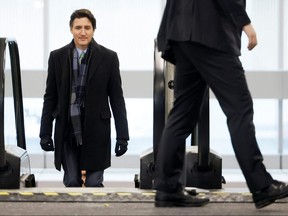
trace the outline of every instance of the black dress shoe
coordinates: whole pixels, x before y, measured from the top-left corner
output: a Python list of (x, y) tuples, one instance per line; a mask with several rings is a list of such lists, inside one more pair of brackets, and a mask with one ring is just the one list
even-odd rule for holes
[(287, 197), (288, 195), (288, 184), (286, 184), (286, 183), (274, 180), (272, 184), (266, 188), (260, 191), (253, 193), (253, 198), (256, 208), (259, 209), (264, 207), (275, 202), (277, 199), (281, 199)]
[(155, 206), (158, 207), (199, 207), (204, 205), (208, 203), (210, 199), (206, 198), (202, 198), (194, 196), (189, 195), (186, 190), (181, 190), (181, 191), (173, 193), (165, 192), (161, 191), (157, 191), (156, 193), (155, 202)]

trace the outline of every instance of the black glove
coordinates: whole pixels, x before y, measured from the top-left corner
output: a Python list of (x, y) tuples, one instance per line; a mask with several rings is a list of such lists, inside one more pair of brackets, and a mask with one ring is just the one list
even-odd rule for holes
[(118, 139), (120, 140), (117, 140), (115, 148), (115, 152), (117, 157), (121, 156), (126, 152), (128, 148), (128, 144), (127, 140), (122, 139)]
[(45, 151), (54, 151), (54, 147), (52, 138), (47, 136), (48, 137), (45, 137), (41, 138), (40, 142), (41, 148)]

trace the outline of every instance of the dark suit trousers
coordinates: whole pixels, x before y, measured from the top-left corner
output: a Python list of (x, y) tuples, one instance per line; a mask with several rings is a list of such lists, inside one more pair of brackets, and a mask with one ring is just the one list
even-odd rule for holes
[(253, 102), (247, 84), (243, 68), (238, 56), (231, 55), (193, 42), (176, 42), (171, 46), (176, 60), (176, 67), (174, 89), (175, 99), (173, 108), (171, 110), (159, 144), (156, 161), (156, 175), (154, 185), (156, 190), (173, 191), (178, 190), (183, 187), (180, 178), (183, 167), (185, 155), (185, 140), (191, 133), (198, 121), (202, 99), (207, 85), (211, 88), (219, 102), (221, 107), (227, 118), (227, 123), (234, 151), (251, 193), (257, 191), (271, 184), (273, 179), (267, 171), (263, 163), (263, 158), (257, 143), (255, 136), (255, 129), (253, 121)]
[[(81, 158), (80, 157), (81, 146), (79, 147), (78, 148), (74, 139), (71, 143), (66, 142), (64, 144), (63, 159), (62, 164), (64, 172), (63, 181), (64, 185), (67, 187), (82, 187), (83, 182), (82, 180), (82, 176), (80, 166), (79, 166)], [(98, 171), (90, 170), (86, 170), (86, 175), (85, 186), (88, 187), (102, 187), (103, 178), (104, 172), (103, 170)]]

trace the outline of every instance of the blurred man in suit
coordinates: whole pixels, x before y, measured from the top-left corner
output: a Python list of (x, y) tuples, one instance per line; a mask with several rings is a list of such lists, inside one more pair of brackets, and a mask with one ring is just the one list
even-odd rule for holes
[(157, 154), (156, 165), (155, 187), (157, 191), (155, 201), (155, 206), (201, 206), (208, 203), (208, 199), (190, 195), (186, 193), (180, 180), (185, 156), (185, 141), (197, 123), (199, 117), (201, 104), (205, 90), (209, 86), (218, 100), (223, 111), (227, 118), (227, 123), (236, 157), (238, 161), (254, 200), (256, 208), (262, 208), (288, 195), (288, 185), (273, 179), (264, 166), (262, 156), (255, 137), (255, 129), (253, 121), (253, 102), (247, 84), (243, 68), (239, 59), (241, 48), (241, 33), (244, 32), (248, 38), (248, 49), (252, 50), (257, 44), (257, 39), (255, 31), (245, 10), (246, 0), (167, 0), (166, 6), (158, 34), (158, 48), (161, 52), (164, 59), (176, 65), (174, 88), (175, 100), (162, 135)]

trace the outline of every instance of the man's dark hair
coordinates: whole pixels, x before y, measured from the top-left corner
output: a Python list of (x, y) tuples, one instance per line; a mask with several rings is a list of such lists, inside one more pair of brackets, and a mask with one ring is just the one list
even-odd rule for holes
[(70, 28), (72, 28), (74, 20), (77, 18), (84, 18), (84, 17), (88, 18), (92, 25), (94, 31), (96, 28), (96, 20), (94, 16), (93, 15), (90, 10), (86, 9), (78, 9), (80, 10), (75, 10), (70, 17), (70, 23), (69, 21)]

